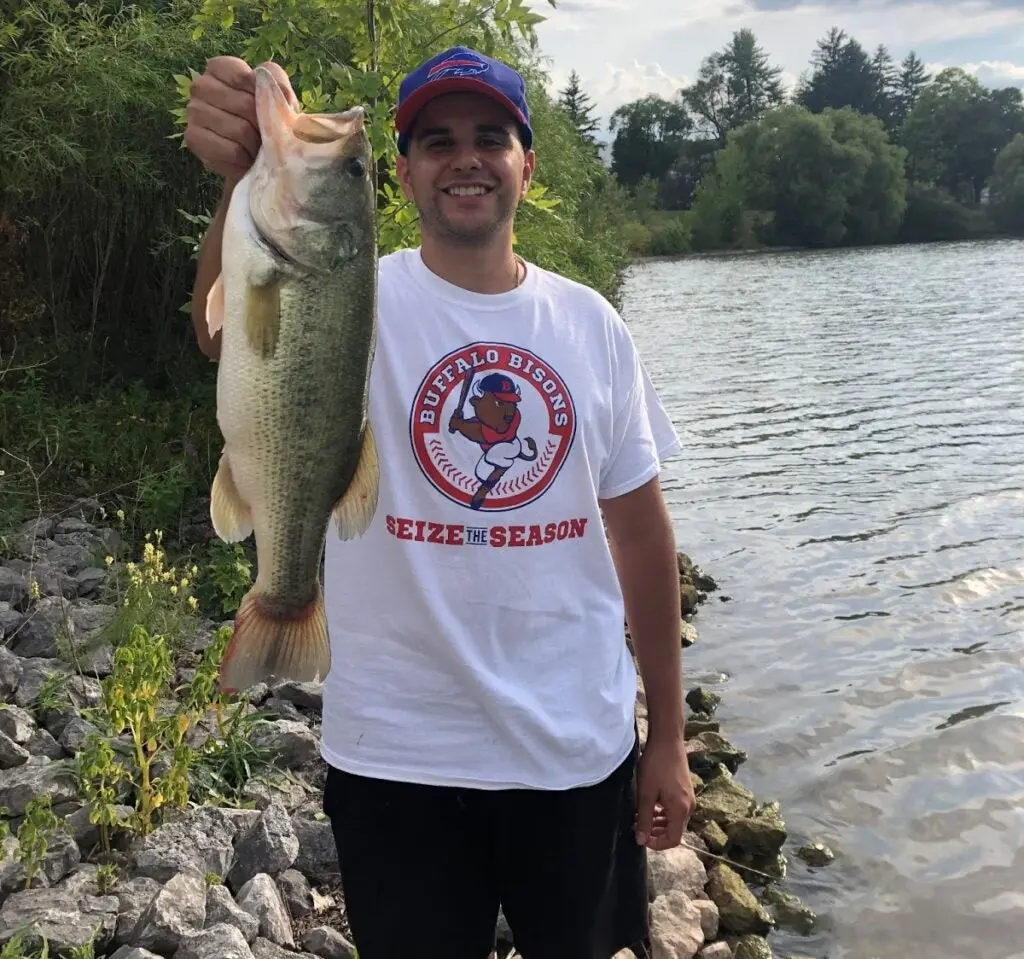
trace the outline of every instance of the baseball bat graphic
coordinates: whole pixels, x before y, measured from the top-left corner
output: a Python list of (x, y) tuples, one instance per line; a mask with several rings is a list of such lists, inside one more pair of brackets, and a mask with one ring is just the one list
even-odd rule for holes
[[(472, 367), (470, 367), (465, 374), (458, 404), (457, 411), (460, 417), (464, 417), (464, 411), (465, 403), (468, 397), (474, 376)], [(449, 432), (454, 433), (455, 431), (453, 427), (449, 426)]]

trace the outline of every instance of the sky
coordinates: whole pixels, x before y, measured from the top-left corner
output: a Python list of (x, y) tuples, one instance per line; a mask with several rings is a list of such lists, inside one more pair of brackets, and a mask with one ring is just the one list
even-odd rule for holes
[(561, 89), (573, 68), (579, 73), (583, 88), (595, 103), (603, 131), (614, 108), (653, 92), (670, 98), (676, 90), (692, 81), (704, 56), (726, 45), (735, 29), (751, 28), (774, 64), (783, 68), (783, 83), (793, 84), (808, 67), (817, 42), (834, 26), (844, 29), (871, 53), (882, 42), (898, 62), (912, 49), (933, 73), (947, 66), (962, 66), (987, 86), (1024, 85), (1024, 0), (559, 0), (554, 10), (546, 0), (525, 0), (530, 9), (549, 18), (537, 27), (539, 43), (548, 65), (554, 90)]

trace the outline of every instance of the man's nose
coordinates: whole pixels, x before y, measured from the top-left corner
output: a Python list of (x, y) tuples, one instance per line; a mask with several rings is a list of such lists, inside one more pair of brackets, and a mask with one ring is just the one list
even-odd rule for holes
[(453, 170), (462, 171), (473, 169), (479, 169), (481, 165), (478, 153), (475, 145), (471, 145), (458, 147), (454, 152), (451, 163)]

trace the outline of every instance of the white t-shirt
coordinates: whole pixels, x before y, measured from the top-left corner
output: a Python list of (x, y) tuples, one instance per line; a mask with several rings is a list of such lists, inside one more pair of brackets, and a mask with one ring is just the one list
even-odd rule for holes
[(659, 461), (679, 450), (678, 438), (648, 379), (625, 324), (608, 302), (594, 291), (531, 264), (520, 288), (500, 295), (475, 294), (448, 283), (426, 268), (417, 249), (384, 256), (380, 262), (378, 343), (371, 376), (369, 410), (380, 463), (380, 498), (375, 518), (364, 536), (343, 543), (328, 530), (324, 582), (333, 662), (324, 686), (322, 754), (327, 763), (356, 774), (430, 784), (558, 789), (593, 783), (610, 774), (632, 749), (636, 674), (625, 640), (622, 596), (603, 530), (599, 499), (627, 493), (659, 474)]

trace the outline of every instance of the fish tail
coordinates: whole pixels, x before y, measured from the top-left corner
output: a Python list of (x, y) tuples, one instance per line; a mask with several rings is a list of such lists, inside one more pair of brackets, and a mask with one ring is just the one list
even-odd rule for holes
[(220, 670), (220, 689), (226, 693), (238, 692), (270, 679), (305, 682), (323, 680), (330, 667), (331, 657), (325, 608), (321, 587), (317, 584), (315, 597), (305, 608), (286, 615), (274, 614), (269, 611), (257, 586), (250, 590), (243, 599), (236, 615), (233, 635), (228, 644)]

